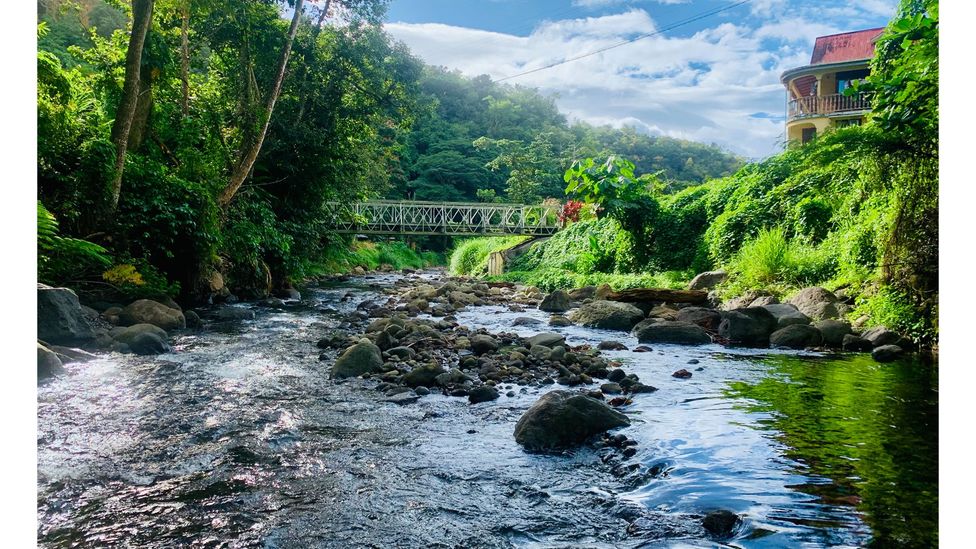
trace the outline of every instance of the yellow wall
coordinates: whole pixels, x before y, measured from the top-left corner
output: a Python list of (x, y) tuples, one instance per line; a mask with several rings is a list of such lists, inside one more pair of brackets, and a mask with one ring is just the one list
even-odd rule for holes
[(825, 117), (819, 117), (817, 118), (806, 118), (792, 122), (787, 124), (787, 141), (801, 143), (802, 141), (802, 129), (812, 127), (816, 128), (818, 136), (828, 128), (832, 126), (832, 120)]

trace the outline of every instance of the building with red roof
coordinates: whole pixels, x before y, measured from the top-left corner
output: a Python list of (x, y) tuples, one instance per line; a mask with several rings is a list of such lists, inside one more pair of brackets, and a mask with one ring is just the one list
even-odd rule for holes
[(870, 74), (869, 63), (874, 53), (874, 47), (884, 28), (869, 29), (818, 37), (813, 48), (810, 64), (785, 71), (781, 76), (781, 81), (787, 89), (787, 141), (805, 143), (828, 128), (861, 123), (865, 114), (870, 110), (870, 103), (865, 97), (844, 95), (844, 91), (854, 82)]

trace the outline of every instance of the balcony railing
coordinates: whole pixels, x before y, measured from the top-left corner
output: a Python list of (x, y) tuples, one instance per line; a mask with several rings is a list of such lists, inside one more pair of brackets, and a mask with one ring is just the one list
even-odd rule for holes
[(835, 94), (823, 96), (810, 96), (789, 100), (787, 112), (788, 120), (792, 120), (809, 117), (870, 110), (871, 106), (869, 97), (864, 93), (851, 96), (840, 94)]

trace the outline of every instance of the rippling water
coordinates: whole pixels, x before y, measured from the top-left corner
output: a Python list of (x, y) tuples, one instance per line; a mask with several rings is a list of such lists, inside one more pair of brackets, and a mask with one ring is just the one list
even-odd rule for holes
[[(384, 402), (367, 381), (332, 382), (314, 344), (338, 322), (316, 310), (321, 304), (348, 311), (375, 294), (360, 286), (352, 300), (341, 301), (347, 288), (308, 289), (303, 306), (283, 311), (259, 310), (256, 321), (222, 325), (178, 339), (173, 353), (154, 357), (107, 355), (92, 363), (68, 365), (70, 374), (38, 388), (38, 541), (48, 547), (602, 547), (713, 547), (699, 523), (702, 513), (722, 507), (739, 513), (745, 520), (728, 547), (936, 546), (937, 542), (937, 368), (909, 360), (882, 366), (863, 356), (658, 345), (650, 353), (605, 352), (660, 391), (636, 396), (628, 411), (633, 425), (620, 431), (640, 442), (638, 455), (626, 462), (603, 461), (597, 449), (584, 448), (561, 457), (524, 454), (511, 437), (515, 421), (546, 389), (513, 387), (518, 396), (471, 406), (463, 399), (432, 395), (406, 407)], [(529, 335), (550, 327), (510, 327), (516, 316), (549, 317), (536, 310), (516, 314), (498, 307), (479, 307), (458, 314), (461, 324)], [(558, 328), (573, 345), (615, 339), (632, 348), (638, 342), (623, 333), (570, 327)], [(680, 367), (693, 372), (691, 380), (670, 377)], [(393, 277), (366, 277), (387, 285)]]

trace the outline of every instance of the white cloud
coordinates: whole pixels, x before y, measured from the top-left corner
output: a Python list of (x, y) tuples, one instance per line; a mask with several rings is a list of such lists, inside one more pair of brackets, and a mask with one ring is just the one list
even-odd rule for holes
[[(749, 157), (764, 157), (779, 150), (782, 141), (785, 92), (778, 79), (783, 70), (808, 63), (813, 37), (839, 31), (828, 22), (815, 22), (801, 17), (779, 18), (773, 16), (759, 22), (758, 28), (725, 22), (685, 37), (654, 36), (575, 61), (512, 79), (507, 82), (534, 87), (546, 93), (558, 93), (557, 104), (569, 117), (596, 124), (631, 125), (645, 132), (716, 143)], [(459, 70), (470, 76), (486, 74), (498, 80), (604, 48), (655, 28), (655, 22), (645, 10), (633, 9), (613, 15), (543, 22), (528, 36), (518, 36), (439, 24), (388, 23), (385, 28), (427, 62)], [(784, 43), (772, 51), (763, 50), (769, 39), (781, 39)], [(777, 0), (760, 0), (775, 8)]]

